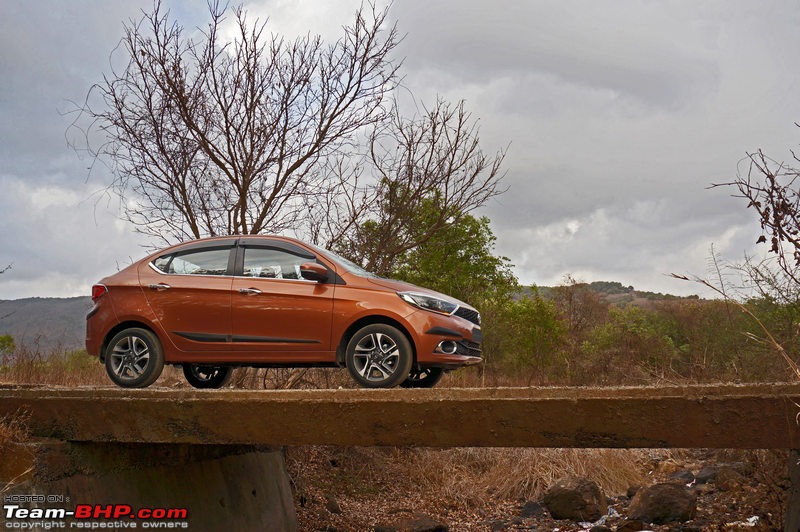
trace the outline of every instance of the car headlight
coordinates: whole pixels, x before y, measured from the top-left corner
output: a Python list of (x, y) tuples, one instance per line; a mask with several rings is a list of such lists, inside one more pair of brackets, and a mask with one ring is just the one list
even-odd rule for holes
[(451, 302), (431, 295), (412, 292), (398, 292), (398, 295), (405, 301), (412, 305), (422, 309), (449, 315), (456, 311), (459, 306)]

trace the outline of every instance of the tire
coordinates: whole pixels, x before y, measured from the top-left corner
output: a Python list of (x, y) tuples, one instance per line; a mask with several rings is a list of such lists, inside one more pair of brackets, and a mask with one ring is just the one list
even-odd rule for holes
[(155, 382), (161, 374), (164, 366), (164, 360), (162, 347), (156, 335), (148, 330), (140, 328), (130, 328), (119, 332), (108, 343), (105, 352), (105, 366), (110, 379), (119, 386), (126, 388), (144, 388)]
[(384, 324), (373, 324), (362, 328), (355, 333), (349, 341), (346, 349), (345, 358), (346, 365), (352, 377), (360, 386), (368, 388), (390, 388), (399, 384), (408, 377), (413, 363), (413, 352), (411, 344), (404, 334), (395, 327)]
[(440, 381), (444, 374), (444, 370), (440, 368), (422, 368), (412, 370), (408, 377), (399, 385), (404, 388), (432, 388)]
[(185, 364), (182, 367), (184, 375), (189, 384), (195, 388), (202, 389), (217, 389), (226, 385), (230, 380), (233, 372), (231, 367), (227, 366), (213, 366)]

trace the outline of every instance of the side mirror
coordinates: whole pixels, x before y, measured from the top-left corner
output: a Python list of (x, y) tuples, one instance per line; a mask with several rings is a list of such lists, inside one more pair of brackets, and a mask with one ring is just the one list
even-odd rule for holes
[(327, 268), (321, 264), (314, 262), (305, 262), (300, 265), (300, 272), (303, 278), (309, 280), (320, 282), (326, 282), (330, 276)]

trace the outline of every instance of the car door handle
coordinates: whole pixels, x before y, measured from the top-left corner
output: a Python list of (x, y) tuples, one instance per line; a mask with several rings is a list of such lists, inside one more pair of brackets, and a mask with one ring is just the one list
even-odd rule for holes
[(262, 293), (262, 291), (258, 289), (254, 288), (241, 288), (240, 287), (239, 292), (246, 295), (257, 295)]
[(157, 284), (150, 284), (148, 287), (153, 290), (162, 291), (170, 289), (171, 287), (170, 285), (163, 283), (159, 283)]

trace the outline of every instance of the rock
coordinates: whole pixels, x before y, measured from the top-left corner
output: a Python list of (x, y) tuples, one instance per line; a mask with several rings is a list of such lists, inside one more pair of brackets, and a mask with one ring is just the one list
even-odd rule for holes
[(332, 514), (342, 514), (342, 510), (338, 502), (331, 496), (327, 496), (326, 501), (325, 508)]
[(714, 482), (717, 488), (723, 491), (734, 491), (740, 488), (744, 481), (744, 477), (731, 466), (723, 465), (718, 468)]
[(635, 485), (629, 487), (626, 493), (626, 496), (630, 499), (632, 499), (641, 488), (641, 486), (639, 485)]
[(494, 521), (490, 522), (490, 530), (493, 532), (499, 532), (507, 530), (510, 524), (505, 521), (499, 520)]
[(662, 461), (657, 464), (657, 469), (661, 472), (666, 474), (670, 474), (676, 472), (680, 470), (682, 466), (677, 462), (673, 459), (667, 459)]
[(697, 473), (696, 478), (697, 484), (705, 484), (715, 480), (718, 468), (717, 466), (705, 466)]
[(589, 529), (589, 532), (613, 532), (613, 530), (607, 526), (603, 525), (595, 525)]
[(693, 483), (696, 481), (695, 475), (691, 471), (687, 470), (679, 470), (669, 475), (669, 481), (686, 485)]
[(428, 516), (423, 514), (418, 514), (412, 517), (401, 519), (392, 524), (382, 524), (378, 525), (374, 528), (374, 532), (448, 532), (448, 526), (435, 520)]
[(533, 501), (528, 501), (522, 506), (520, 514), (522, 518), (529, 518), (542, 517), (546, 514), (546, 510), (542, 505), (537, 502)]
[(629, 510), (629, 518), (659, 524), (688, 521), (694, 517), (696, 512), (696, 495), (690, 492), (681, 486), (669, 483), (661, 483), (641, 489), (632, 500)]
[(596, 483), (589, 479), (581, 477), (569, 477), (559, 481), (548, 489), (543, 499), (544, 505), (554, 519), (568, 519), (578, 521), (596, 521), (605, 513), (607, 506), (607, 499)]

